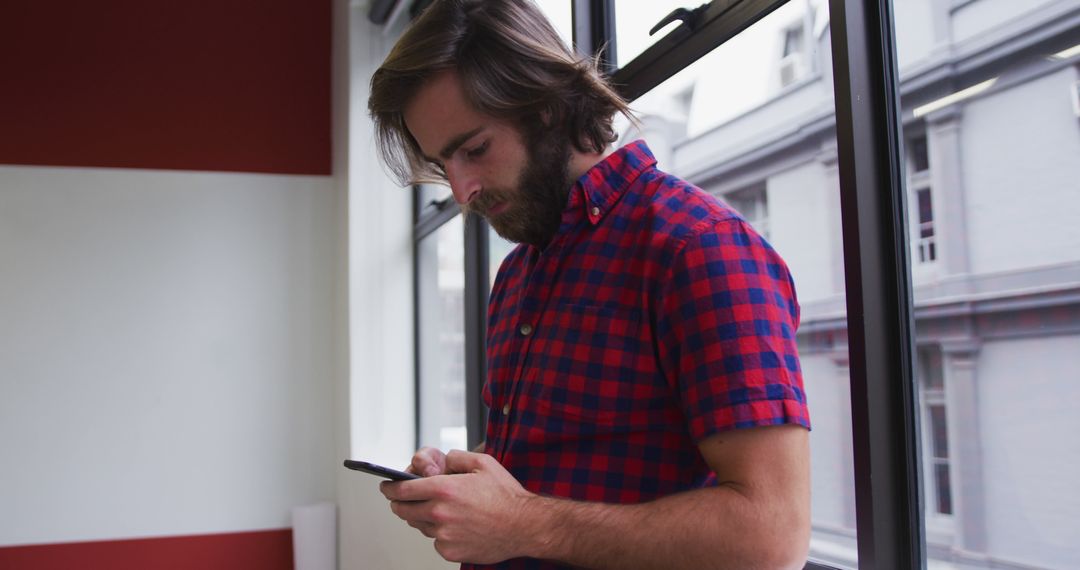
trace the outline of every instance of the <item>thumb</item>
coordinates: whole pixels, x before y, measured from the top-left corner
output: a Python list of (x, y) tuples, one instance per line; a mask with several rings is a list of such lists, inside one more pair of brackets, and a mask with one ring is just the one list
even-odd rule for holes
[(476, 453), (457, 450), (452, 450), (446, 455), (445, 464), (447, 473), (468, 473), (483, 470), (492, 459), (489, 455), (482, 453)]

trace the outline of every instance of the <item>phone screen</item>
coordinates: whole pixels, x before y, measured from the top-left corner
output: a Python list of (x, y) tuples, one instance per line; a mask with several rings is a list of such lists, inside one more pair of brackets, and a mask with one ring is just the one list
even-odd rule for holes
[(345, 459), (344, 466), (350, 469), (364, 472), (385, 478), (397, 481), (415, 479), (420, 477), (414, 474), (363, 461)]

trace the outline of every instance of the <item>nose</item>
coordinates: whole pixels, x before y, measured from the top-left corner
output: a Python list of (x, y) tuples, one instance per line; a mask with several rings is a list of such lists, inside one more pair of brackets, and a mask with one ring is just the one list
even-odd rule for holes
[(456, 202), (463, 205), (469, 204), (477, 198), (480, 194), (482, 187), (478, 177), (473, 173), (464, 168), (447, 165), (446, 170), (447, 177), (451, 190)]

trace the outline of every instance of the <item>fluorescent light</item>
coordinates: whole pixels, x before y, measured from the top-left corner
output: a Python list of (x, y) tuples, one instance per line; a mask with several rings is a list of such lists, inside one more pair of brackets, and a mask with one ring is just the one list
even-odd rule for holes
[(939, 99), (921, 106), (914, 109), (913, 113), (915, 117), (920, 117), (974, 96), (985, 91), (994, 85), (999, 78), (996, 77), (972, 86)]
[(1056, 60), (1066, 60), (1078, 55), (1080, 55), (1080, 44), (1079, 44), (1072, 47), (1062, 51), (1054, 54), (1049, 57)]

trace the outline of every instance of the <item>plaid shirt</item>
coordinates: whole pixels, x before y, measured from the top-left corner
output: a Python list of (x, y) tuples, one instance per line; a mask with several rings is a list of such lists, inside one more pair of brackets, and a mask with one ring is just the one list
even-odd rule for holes
[[(493, 289), (489, 309), (487, 358), (489, 377), (482, 394), (489, 409), (485, 448), (531, 492), (586, 501), (636, 503), (704, 486), (712, 474), (695, 444), (713, 434), (729, 429), (789, 423), (810, 427), (795, 341), (799, 313), (793, 282), (782, 259), (738, 214), (707, 193), (655, 168), (655, 159), (641, 140), (617, 151), (582, 176), (572, 188), (559, 231), (545, 250), (521, 244), (504, 260)], [(514, 559), (493, 568), (561, 568), (547, 561)]]

